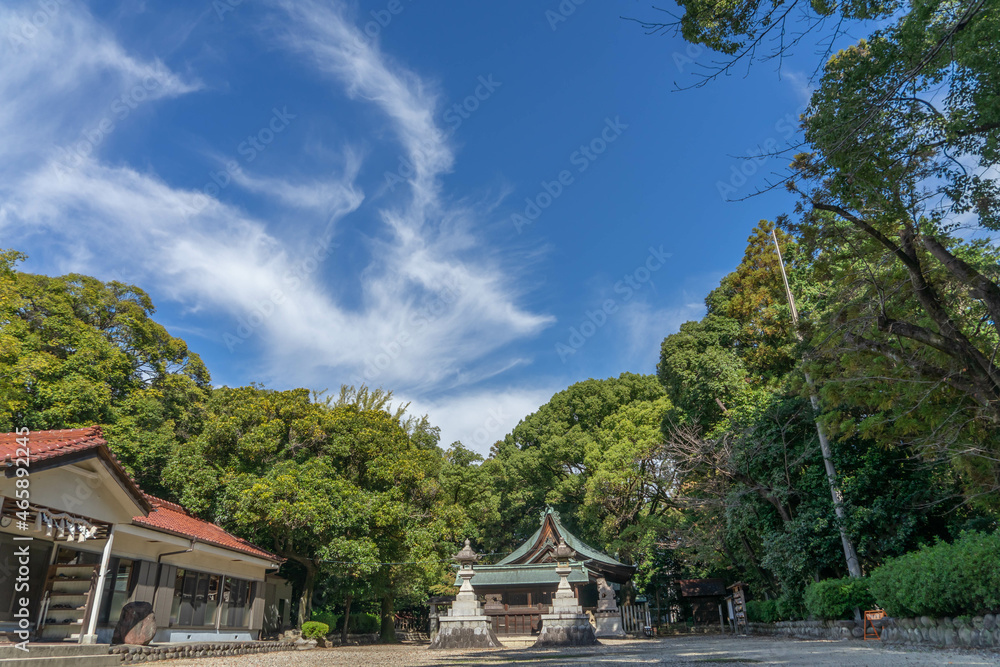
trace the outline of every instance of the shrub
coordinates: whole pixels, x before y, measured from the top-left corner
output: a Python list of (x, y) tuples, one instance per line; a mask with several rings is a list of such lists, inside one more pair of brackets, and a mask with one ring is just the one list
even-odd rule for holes
[(746, 608), (747, 620), (750, 622), (773, 623), (780, 620), (777, 609), (777, 602), (774, 600), (760, 600), (758, 601), (750, 601), (746, 603)]
[(875, 605), (875, 601), (871, 593), (868, 580), (863, 578), (846, 578), (825, 580), (810, 584), (805, 591), (804, 602), (806, 609), (810, 615), (820, 619), (828, 620), (853, 619), (854, 608), (870, 609)]
[(327, 624), (315, 621), (309, 621), (302, 624), (302, 636), (307, 639), (312, 639), (322, 637), (324, 637), (329, 634), (329, 627)]
[(340, 621), (341, 615), (330, 611), (313, 611), (310, 620), (317, 622), (324, 623), (331, 629), (338, 627)]
[(890, 560), (872, 571), (870, 578), (872, 592), (877, 602), (890, 616), (903, 617), (929, 616), (934, 617), (951, 617), (966, 614), (976, 615), (1000, 610), (1000, 559), (996, 558), (1000, 550), (1000, 533), (988, 534), (970, 532), (963, 534), (951, 544), (940, 542)]
[(801, 591), (789, 588), (785, 590), (776, 602), (776, 607), (779, 620), (798, 620), (804, 618), (805, 612)]
[[(354, 613), (352, 612), (349, 617), (348, 626), (349, 633), (368, 634), (379, 632), (381, 624), (380, 618), (376, 615), (360, 612)], [(338, 630), (342, 629), (343, 625), (343, 616), (338, 619), (337, 626)]]

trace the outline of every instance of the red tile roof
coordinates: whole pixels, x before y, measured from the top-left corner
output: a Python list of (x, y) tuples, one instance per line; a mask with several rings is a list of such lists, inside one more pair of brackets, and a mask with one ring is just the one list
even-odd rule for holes
[(182, 506), (146, 494), (146, 498), (153, 505), (153, 511), (147, 516), (138, 516), (133, 519), (133, 524), (194, 539), (200, 542), (244, 553), (276, 562), (282, 562), (283, 559), (227, 532), (217, 525), (190, 515)]
[[(111, 464), (126, 485), (140, 501), (140, 505), (152, 507), (149, 514), (134, 517), (132, 523), (152, 529), (175, 534), (209, 544), (276, 562), (283, 562), (281, 558), (227, 532), (218, 525), (191, 516), (182, 506), (145, 494), (117, 460), (109, 449), (99, 426), (92, 426), (87, 428), (43, 431), (34, 431), (27, 434), (30, 464), (34, 464), (50, 459), (95, 450)], [(0, 459), (6, 467), (14, 465), (18, 449), (23, 447), (16, 440), (25, 437), (16, 433), (2, 433), (0, 437)]]
[(27, 438), (31, 464), (51, 458), (84, 451), (107, 445), (99, 425), (86, 428), (29, 432), (25, 436), (14, 433), (0, 434), (0, 457), (8, 466), (17, 456), (17, 449), (22, 448), (16, 440)]

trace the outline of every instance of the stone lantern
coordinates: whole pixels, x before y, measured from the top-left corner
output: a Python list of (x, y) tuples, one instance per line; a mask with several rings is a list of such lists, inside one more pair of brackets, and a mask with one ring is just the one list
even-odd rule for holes
[(569, 583), (568, 577), (572, 572), (571, 560), (576, 556), (576, 552), (566, 544), (564, 537), (560, 537), (559, 543), (551, 553), (556, 562), (555, 572), (559, 577), (559, 583), (553, 601), (550, 613), (541, 615), (541, 630), (534, 646), (594, 645), (598, 644), (593, 627), (578, 602)]
[(462, 581), (459, 591), (448, 615), (439, 618), (439, 628), (429, 648), (438, 649), (493, 648), (503, 647), (492, 630), (491, 620), (483, 612), (471, 582), (475, 574), (474, 565), (481, 557), (471, 547), (470, 540), (467, 539), (463, 548), (453, 558), (459, 565), (458, 576)]
[(480, 606), (471, 583), (474, 573), (473, 565), (482, 557), (471, 548), (470, 540), (466, 539), (463, 549), (451, 558), (459, 564), (458, 576), (463, 581), (452, 607), (452, 616), (475, 616), (481, 613)]
[(555, 571), (560, 579), (553, 601), (552, 610), (553, 614), (559, 612), (563, 613), (582, 614), (582, 609), (577, 600), (569, 583), (568, 577), (571, 573), (570, 560), (576, 556), (576, 552), (566, 544), (565, 538), (560, 537), (560, 542), (553, 552), (553, 556), (556, 560), (557, 565)]

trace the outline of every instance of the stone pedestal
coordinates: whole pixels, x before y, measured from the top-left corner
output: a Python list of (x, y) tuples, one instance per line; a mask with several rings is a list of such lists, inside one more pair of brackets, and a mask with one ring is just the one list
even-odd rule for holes
[(490, 618), (484, 615), (475, 616), (448, 616), (439, 618), (438, 631), (430, 645), (432, 649), (500, 648), (503, 646), (492, 631)]
[(598, 610), (594, 612), (595, 622), (595, 636), (599, 638), (625, 638), (626, 634), (623, 627), (620, 609), (613, 610)]
[(483, 613), (470, 581), (474, 577), (473, 564), (480, 557), (471, 550), (470, 541), (466, 540), (464, 548), (453, 558), (461, 564), (458, 575), (462, 580), (462, 584), (447, 616), (438, 617), (438, 630), (430, 645), (431, 649), (501, 648), (502, 645), (492, 630), (492, 621)]
[(563, 614), (553, 613), (541, 615), (541, 630), (533, 647), (562, 646), (583, 646), (599, 644), (592, 625), (585, 614)]

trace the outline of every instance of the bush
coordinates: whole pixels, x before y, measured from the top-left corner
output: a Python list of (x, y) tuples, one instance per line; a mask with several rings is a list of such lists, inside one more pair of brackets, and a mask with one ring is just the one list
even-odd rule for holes
[[(352, 634), (368, 634), (380, 632), (381, 621), (379, 617), (375, 615), (361, 612), (355, 613), (351, 612), (348, 623), (348, 632)], [(337, 626), (338, 630), (342, 629), (343, 625), (343, 616), (338, 619)]]
[(855, 607), (863, 610), (870, 609), (875, 605), (875, 601), (871, 593), (868, 580), (863, 578), (846, 578), (825, 580), (810, 584), (805, 591), (804, 602), (806, 609), (810, 615), (823, 620), (836, 620), (853, 618)]
[(789, 588), (785, 590), (776, 602), (776, 607), (779, 620), (800, 620), (806, 615), (801, 591)]
[(326, 624), (330, 629), (337, 628), (340, 622), (341, 614), (338, 614), (331, 611), (313, 611), (310, 620)]
[(315, 621), (309, 621), (302, 624), (302, 636), (307, 639), (313, 639), (321, 637), (324, 637), (329, 634), (330, 630), (327, 624)]
[(774, 600), (760, 600), (758, 601), (750, 601), (746, 603), (746, 608), (747, 620), (750, 622), (773, 623), (780, 620), (777, 609), (777, 602)]
[(988, 534), (970, 532), (963, 534), (951, 544), (941, 542), (890, 560), (872, 571), (870, 578), (871, 590), (877, 602), (890, 616), (901, 617), (929, 616), (934, 617), (952, 617), (965, 614), (979, 615), (1000, 610), (1000, 559), (996, 558), (1000, 550), (1000, 533)]

